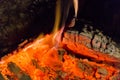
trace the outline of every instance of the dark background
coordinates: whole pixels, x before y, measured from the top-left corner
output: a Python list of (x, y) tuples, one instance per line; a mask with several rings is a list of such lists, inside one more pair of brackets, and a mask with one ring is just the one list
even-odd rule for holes
[[(101, 30), (107, 35), (114, 38), (118, 38), (119, 40), (120, 32), (119, 30), (120, 26), (120, 1), (118, 0), (79, 0), (79, 4), (78, 19), (81, 23), (81, 24), (84, 23), (90, 23), (90, 24), (95, 26), (92, 26)], [(55, 6), (54, 0), (51, 0), (51, 2), (53, 1), (52, 7), (50, 8), (45, 9), (45, 11), (43, 11), (43, 14), (38, 14), (36, 20), (33, 24), (34, 26), (36, 22), (38, 26), (40, 25), (42, 26), (46, 26), (45, 28), (41, 27), (42, 29), (45, 33), (47, 33), (51, 32), (54, 22), (54, 8), (55, 10), (54, 6)], [(69, 17), (73, 16), (73, 8), (71, 8), (68, 19), (72, 19), (70, 18)], [(38, 32), (40, 32), (42, 31), (39, 31), (39, 29), (38, 30)], [(61, 5), (64, 6), (66, 5)], [(40, 28), (40, 27), (37, 27), (39, 28)]]
[(85, 21), (87, 20), (92, 22), (94, 24), (100, 29), (104, 31), (104, 33), (105, 33), (110, 36), (113, 37), (119, 38), (120, 36), (120, 30), (119, 32), (120, 26), (120, 1), (118, 0), (85, 0), (84, 4), (81, 11), (79, 13), (79, 19), (85, 19)]

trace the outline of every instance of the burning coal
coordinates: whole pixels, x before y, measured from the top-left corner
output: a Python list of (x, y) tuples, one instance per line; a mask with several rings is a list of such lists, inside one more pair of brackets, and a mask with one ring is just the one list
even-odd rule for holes
[[(44, 36), (38, 38), (32, 42), (28, 44), (23, 48), (13, 52), (6, 56), (1, 59), (0, 64), (0, 79), (2, 80), (6, 79), (19, 80), (53, 80), (57, 79), (64, 80), (73, 79), (71, 80), (77, 79), (75, 80), (86, 79), (90, 80), (93, 79), (98, 79), (105, 80), (109, 79), (114, 80), (119, 80), (120, 72), (120, 66), (117, 65), (120, 63), (120, 60), (112, 56), (107, 55), (97, 51), (91, 49), (82, 44), (75, 42), (75, 36), (77, 40), (77, 37), (78, 36), (69, 34), (66, 31), (64, 34), (63, 40), (59, 42), (60, 33), (62, 29), (53, 35), (53, 34), (44, 35)], [(58, 41), (60, 45), (58, 47)]]
[[(64, 26), (59, 30), (58, 30), (60, 19), (60, 17), (57, 17), (55, 21), (55, 27), (52, 33), (51, 34), (43, 35), (40, 36), (32, 42), (24, 46), (24, 47), (14, 51), (7, 55), (2, 58), (0, 62), (0, 80), (46, 80), (87, 80), (85, 79), (92, 80), (98, 80), (96, 79), (105, 80), (119, 80), (120, 78), (120, 66), (117, 64), (120, 64), (120, 59), (110, 55), (102, 53), (102, 52), (94, 50), (81, 43), (79, 43), (79, 40), (83, 40), (87, 37), (83, 36), (79, 36), (76, 32), (75, 34), (66, 32), (63, 33), (64, 27), (66, 26)], [(57, 11), (56, 16), (60, 16), (59, 11)], [(64, 34), (63, 38), (62, 35), (62, 34)], [(60, 7), (60, 5), (57, 6)]]

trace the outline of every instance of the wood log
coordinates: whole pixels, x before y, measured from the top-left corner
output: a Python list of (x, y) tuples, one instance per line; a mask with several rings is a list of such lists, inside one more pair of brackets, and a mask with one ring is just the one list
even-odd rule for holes
[[(74, 31), (68, 31), (64, 33), (63, 42), (62, 40), (63, 46), (64, 48), (73, 52), (76, 54), (78, 54), (91, 59), (92, 60), (100, 62), (109, 63), (116, 66), (116, 67), (120, 68), (120, 65), (116, 65), (120, 63), (120, 58), (113, 56), (115, 54), (111, 55), (108, 53), (107, 54), (96, 50), (92, 48), (91, 49), (91, 42), (92, 40), (91, 41), (90, 37), (80, 34), (78, 36), (78, 32)], [(98, 46), (102, 43), (98, 44), (97, 45), (97, 46)], [(94, 44), (92, 43), (94, 45), (96, 45), (97, 44)], [(99, 46), (98, 48), (100, 48)]]
[[(67, 45), (68, 49), (64, 46), (59, 48), (54, 47), (51, 47), (51, 43), (48, 43), (50, 38), (50, 36), (48, 35), (44, 37), (46, 38), (44, 39), (40, 39), (39, 41), (39, 38), (32, 42), (28, 44), (24, 47), (23, 48), (13, 52), (6, 56), (1, 59), (0, 64), (0, 71), (1, 73), (0, 78), (11, 79), (15, 80), (18, 79), (23, 79), (21, 80), (27, 79), (32, 80), (57, 80), (55, 79), (66, 80), (70, 79), (73, 80), (99, 80), (97, 79), (104, 80), (119, 80), (120, 78), (120, 68), (110, 65), (106, 63), (101, 63), (97, 62), (98, 58), (100, 60), (106, 61), (111, 63), (115, 62), (119, 62), (116, 58), (108, 57), (107, 59), (106, 55), (101, 55), (101, 53), (91, 50), (86, 47), (81, 45), (78, 47), (73, 46), (74, 45), (72, 41), (70, 44), (69, 44), (64, 41), (63, 45)], [(85, 55), (86, 58), (83, 59), (83, 57), (78, 57), (74, 54), (77, 53), (80, 55), (86, 54)], [(88, 56), (92, 54), (93, 55), (89, 57), (91, 58), (94, 58), (94, 60), (90, 60), (89, 61)], [(72, 48), (79, 48), (75, 50), (78, 50), (78, 53), (74, 52), (74, 49)], [(85, 52), (90, 53), (86, 55), (87, 54)], [(80, 51), (82, 52), (79, 53), (79, 51)], [(72, 46), (68, 46), (71, 45), (73, 45)], [(87, 51), (84, 51), (85, 49)], [(83, 48), (84, 50), (82, 50)], [(97, 53), (97, 57), (96, 55)]]

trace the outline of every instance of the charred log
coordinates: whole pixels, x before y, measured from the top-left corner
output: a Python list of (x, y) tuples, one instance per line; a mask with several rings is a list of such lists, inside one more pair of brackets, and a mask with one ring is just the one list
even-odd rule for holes
[[(0, 57), (1, 57), (17, 48), (18, 44), (27, 39), (31, 37), (35, 37), (39, 34), (43, 32), (45, 33), (49, 33), (52, 29), (54, 20), (54, 14), (55, 0), (23, 0), (19, 1), (13, 0), (12, 1), (6, 0), (1, 0), (0, 3)], [(52, 21), (50, 22), (52, 23), (47, 25), (47, 21)], [(50, 10), (51, 12), (48, 16), (47, 14)], [(47, 26), (48, 26), (49, 29), (46, 29)]]
[[(0, 78), (11, 79), (17, 79), (21, 80), (28, 79), (26, 80), (36, 79), (40, 79), (44, 80), (49, 79), (47, 80), (54, 79), (52, 80), (57, 79), (63, 80), (70, 79), (75, 79), (79, 80), (86, 79), (90, 80), (93, 79), (100, 79), (104, 80), (108, 79), (115, 80), (119, 80), (120, 78), (120, 72), (119, 68), (115, 68), (115, 66), (112, 66), (105, 63), (98, 63), (95, 61), (89, 61), (87, 58), (85, 59), (75, 57), (75, 54), (72, 54), (66, 50), (61, 48), (57, 50), (55, 49), (51, 49), (45, 54), (43, 54), (40, 50), (40, 48), (36, 48), (37, 49), (35, 51), (33, 48), (29, 48), (25, 50), (25, 54), (23, 50), (21, 50), (13, 55), (10, 55), (3, 58), (2, 61), (8, 61), (9, 62), (1, 63), (0, 68), (1, 75), (5, 75), (4, 76), (0, 76)], [(19, 55), (20, 56), (16, 58), (17, 55)], [(22, 57), (23, 55), (27, 55), (23, 57)], [(43, 56), (40, 58), (41, 54)], [(38, 43), (36, 46), (37, 47), (37, 45), (39, 45)], [(12, 57), (11, 59), (9, 58)], [(16, 61), (13, 60), (15, 59)], [(27, 59), (27, 63), (26, 61)]]
[(104, 32), (98, 29), (94, 28), (94, 25), (91, 25), (91, 23), (87, 24), (84, 23), (83, 25), (80, 24), (83, 24), (78, 21), (78, 25), (77, 23), (75, 27), (71, 29), (67, 29), (64, 34), (63, 40), (67, 40), (76, 44), (81, 44), (87, 47), (96, 51), (100, 52), (113, 56), (117, 58), (120, 58), (120, 48), (119, 43), (115, 41), (110, 37), (104, 34)]

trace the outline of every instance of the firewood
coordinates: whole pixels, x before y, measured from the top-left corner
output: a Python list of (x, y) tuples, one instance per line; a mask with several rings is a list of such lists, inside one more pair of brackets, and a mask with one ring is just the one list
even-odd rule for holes
[[(83, 49), (83, 46), (76, 47), (72, 49), (71, 48), (71, 46), (67, 48), (63, 47), (65, 46), (58, 47), (60, 48), (52, 47), (51, 48), (51, 43), (47, 43), (51, 40), (49, 40), (50, 38), (48, 34), (46, 37), (45, 35), (45, 39), (39, 40), (39, 38), (32, 42), (27, 45), (21, 49), (7, 55), (1, 59), (0, 64), (0, 71), (1, 73), (0, 78), (4, 79), (8, 79), (17, 80), (15, 79), (24, 80), (47, 80), (57, 80), (55, 79), (64, 80), (69, 80), (67, 79), (76, 80), (86, 80), (84, 79), (93, 80), (98, 80), (96, 79), (105, 80), (119, 80), (120, 78), (120, 70), (119, 68), (112, 65), (110, 65), (107, 63), (101, 63), (97, 62), (98, 59), (112, 63), (113, 62), (119, 62), (119, 61), (110, 57), (107, 58), (102, 55), (98, 55), (102, 53), (97, 52), (98, 56), (96, 58), (96, 54), (95, 57), (94, 56), (94, 55), (96, 51), (89, 50), (88, 48), (84, 46), (84, 50), (85, 50), (90, 54), (85, 55), (85, 58), (81, 57), (79, 57), (75, 54), (78, 52), (74, 52), (73, 49), (78, 48), (77, 50), (79, 51), (79, 49)], [(89, 55), (92, 54), (92, 57), (89, 58), (95, 58), (94, 60), (90, 60), (87, 56)], [(81, 55), (85, 54), (83, 50), (80, 55)], [(64, 43), (60, 43), (64, 45), (69, 45)], [(69, 43), (73, 45), (73, 42)], [(48, 42), (46, 42), (47, 40)], [(71, 49), (71, 51), (69, 50)]]
[(79, 45), (83, 45), (90, 49), (94, 50), (95, 51), (110, 55), (111, 55), (117, 58), (120, 58), (120, 49), (117, 45), (117, 43), (113, 41), (110, 37), (103, 35), (104, 34), (100, 31), (99, 30), (93, 31), (93, 29), (90, 30), (85, 27), (82, 32), (80, 32), (76, 30), (67, 30), (64, 34), (64, 36), (63, 41), (72, 42), (78, 45), (79, 43)]
[(0, 72), (0, 80), (5, 80), (2, 74)]

